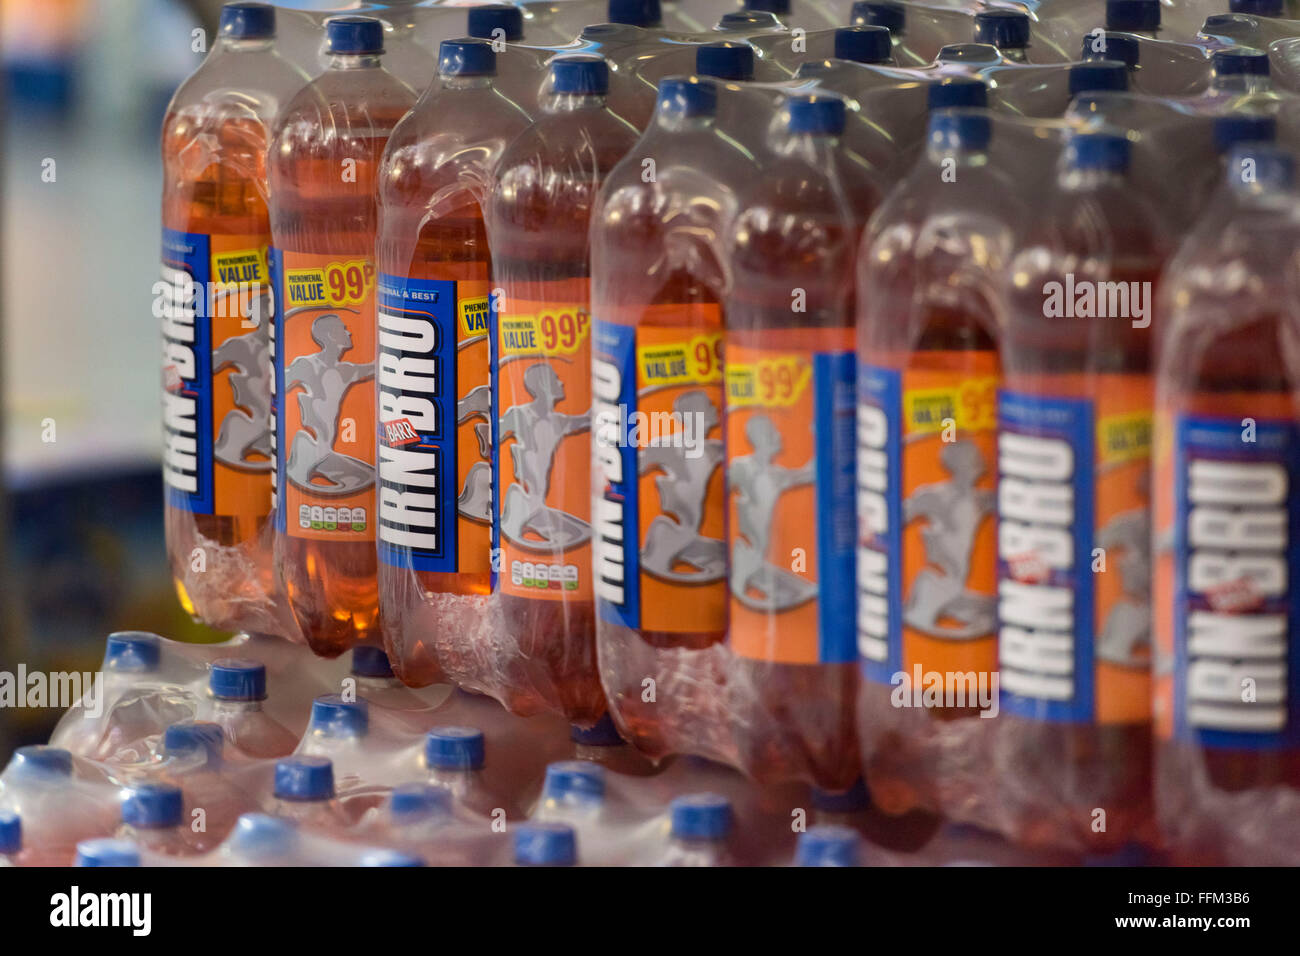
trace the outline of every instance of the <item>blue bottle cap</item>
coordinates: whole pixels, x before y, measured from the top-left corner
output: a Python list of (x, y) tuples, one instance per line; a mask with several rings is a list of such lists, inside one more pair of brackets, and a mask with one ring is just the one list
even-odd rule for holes
[(791, 10), (791, 0), (744, 0), (743, 5), (745, 10), (768, 12), (779, 17), (788, 15)]
[(430, 769), (451, 770), (477, 770), (483, 768), (485, 761), (485, 744), (483, 732), (472, 728), (447, 726), (431, 729), (426, 736), (425, 752), (426, 764)]
[(927, 96), (927, 106), (930, 111), (958, 107), (985, 107), (987, 103), (987, 87), (981, 80), (971, 77), (946, 77), (929, 85)]
[(293, 824), (287, 820), (261, 813), (246, 813), (239, 817), (230, 839), (230, 846), (238, 852), (268, 858), (286, 856), (297, 840), (297, 831)]
[(837, 825), (819, 825), (810, 828), (799, 836), (796, 849), (796, 865), (804, 867), (855, 867), (860, 865), (860, 851), (861, 839), (858, 833), (849, 827)]
[(818, 810), (830, 813), (851, 813), (863, 811), (870, 807), (870, 795), (863, 779), (859, 777), (847, 791), (840, 792), (827, 790), (814, 786), (811, 791), (813, 806)]
[(230, 701), (258, 701), (266, 699), (266, 668), (262, 663), (247, 659), (225, 658), (213, 662), (209, 678), (209, 687), (214, 699)]
[(807, 134), (823, 136), (837, 136), (843, 133), (846, 120), (845, 101), (838, 96), (823, 94), (804, 94), (790, 97), (787, 103), (787, 129), (794, 134)]
[(1235, 47), (1216, 51), (1212, 54), (1212, 70), (1216, 76), (1248, 75), (1253, 76), (1270, 76), (1270, 62), (1268, 54), (1262, 51), (1246, 47)]
[(1284, 0), (1230, 0), (1230, 13), (1276, 18), (1283, 18), (1285, 11)]
[(224, 4), (221, 9), (219, 23), (219, 35), (234, 39), (263, 39), (275, 37), (275, 8), (269, 4), (256, 2), (233, 2)]
[(576, 834), (572, 827), (559, 823), (528, 822), (515, 827), (514, 857), (516, 864), (523, 866), (571, 866), (576, 864)]
[(1106, 29), (1130, 32), (1142, 31), (1146, 32), (1158, 30), (1161, 24), (1161, 9), (1160, 0), (1106, 0)]
[(384, 53), (384, 35), (382, 22), (376, 18), (357, 16), (330, 17), (326, 22), (327, 52), (331, 54), (346, 55), (377, 55)]
[(1128, 68), (1122, 61), (1104, 59), (1085, 61), (1074, 65), (1069, 68), (1068, 80), (1070, 96), (1074, 96), (1083, 93), (1118, 91), (1126, 91), (1128, 87)]
[(1070, 138), (1066, 151), (1066, 161), (1069, 167), (1076, 169), (1096, 169), (1114, 172), (1126, 172), (1131, 162), (1131, 142), (1124, 134), (1098, 131), (1076, 133)]
[(744, 42), (718, 41), (697, 46), (695, 73), (701, 76), (709, 76), (729, 81), (748, 81), (754, 78), (754, 50)]
[(1136, 68), (1140, 61), (1140, 43), (1136, 37), (1116, 32), (1106, 32), (1101, 37), (1085, 36), (1082, 45), (1081, 60), (1115, 60), (1123, 62), (1130, 69)]
[(401, 785), (393, 789), (390, 796), (389, 811), (391, 816), (396, 822), (409, 823), (435, 816), (443, 816), (451, 813), (453, 806), (453, 795), (448, 788), (425, 783), (412, 783)]
[(591, 95), (604, 95), (608, 93), (610, 77), (608, 63), (602, 56), (588, 54), (572, 54), (556, 57), (550, 65), (551, 88), (553, 93), (564, 94)]
[(296, 801), (314, 801), (331, 799), (334, 795), (334, 779), (332, 762), (328, 759), (316, 756), (299, 755), (282, 759), (276, 763), (274, 773), (274, 794), (277, 799)]
[[(478, 40), (443, 40), (440, 44), (439, 71), (440, 76), (481, 75), (495, 75), (495, 55), (489, 42)], [(351, 675), (366, 678), (388, 679), (395, 676), (386, 653), (383, 649), (372, 645), (356, 645), (351, 652)]]
[(888, 29), (880, 26), (868, 25), (837, 28), (834, 35), (834, 58), (869, 64), (880, 64), (892, 62), (892, 40)]
[(713, 793), (702, 793), (677, 797), (670, 803), (671, 832), (674, 837), (686, 840), (720, 840), (726, 838), (732, 828), (733, 812), (730, 801), (724, 796)]
[(34, 773), (48, 776), (71, 777), (73, 770), (73, 762), (72, 755), (68, 750), (44, 745), (28, 745), (15, 749), (10, 766), (15, 770), (24, 773)]
[(360, 867), (423, 867), (427, 865), (423, 858), (395, 850), (387, 849), (377, 849), (365, 852), (357, 863)]
[(206, 752), (208, 762), (221, 761), (224, 743), (224, 734), (221, 726), (215, 723), (203, 721), (185, 721), (170, 725), (163, 734), (163, 752), (165, 756), (178, 756), (199, 751)]
[(851, 23), (858, 25), (873, 25), (885, 27), (895, 38), (904, 34), (906, 23), (906, 10), (902, 3), (885, 0), (856, 0), (851, 9)]
[(108, 636), (102, 670), (126, 673), (145, 673), (154, 671), (159, 667), (161, 652), (161, 638), (155, 634), (139, 631), (124, 631), (112, 633)]
[[(591, 728), (583, 728), (576, 725), (571, 725), (570, 738), (573, 742), (587, 746), (620, 746), (624, 742), (607, 710)], [(706, 86), (710, 89), (704, 96), (709, 99), (707, 112), (712, 113), (716, 100), (716, 87), (707, 80), (700, 81), (688, 78), (674, 77), (659, 81), (659, 96), (662, 104), (667, 91), (668, 100), (679, 102), (683, 99), (700, 95), (699, 88)], [(679, 86), (687, 87), (685, 91), (677, 90)]]
[(1030, 44), (1030, 18), (1025, 12), (1010, 10), (989, 10), (976, 13), (975, 22), (974, 40), (979, 43), (989, 44), (1002, 49), (1023, 49)]
[(0, 809), (0, 854), (16, 854), (22, 850), (22, 830), (20, 817), (12, 811)]
[(715, 29), (722, 31), (757, 31), (771, 29), (781, 29), (781, 24), (775, 15), (767, 11), (755, 10), (742, 10), (729, 12), (722, 15)]
[(356, 737), (365, 736), (368, 731), (369, 719), (368, 703), (363, 699), (346, 701), (339, 695), (323, 695), (313, 700), (309, 730), (333, 738)]
[(1272, 142), (1276, 140), (1276, 119), (1270, 115), (1255, 113), (1238, 112), (1217, 117), (1214, 121), (1213, 130), (1214, 143), (1219, 153), (1226, 153), (1239, 143)]
[(1295, 161), (1293, 156), (1283, 148), (1271, 142), (1242, 142), (1234, 145), (1229, 157), (1226, 169), (1227, 182), (1234, 187), (1262, 187), (1279, 190), (1291, 189), (1295, 181)]
[(77, 844), (74, 865), (78, 867), (137, 867), (141, 865), (139, 851), (130, 841), (108, 838), (100, 838), (83, 841)]
[(945, 110), (931, 113), (928, 128), (929, 139), (932, 144), (947, 149), (966, 151), (977, 151), (985, 149), (991, 140), (992, 128), (989, 116), (983, 113), (961, 110)]
[(597, 803), (604, 799), (606, 787), (605, 770), (600, 765), (586, 761), (571, 760), (551, 763), (547, 766), (542, 794), (543, 799), (566, 802)]
[(467, 25), (468, 36), (490, 40), (499, 38), (493, 35), (496, 30), (503, 31), (502, 36), (506, 42), (517, 42), (524, 38), (524, 22), (521, 8), (513, 4), (486, 4), (468, 8)]
[(662, 17), (660, 0), (609, 0), (607, 14), (609, 23), (630, 25), (645, 28), (661, 26)]
[(128, 791), (121, 805), (121, 819), (124, 824), (147, 829), (179, 826), (183, 818), (183, 796), (180, 788), (170, 784), (145, 784)]

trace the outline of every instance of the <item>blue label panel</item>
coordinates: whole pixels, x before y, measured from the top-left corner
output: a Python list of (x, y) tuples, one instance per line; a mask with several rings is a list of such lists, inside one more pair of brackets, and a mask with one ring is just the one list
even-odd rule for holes
[(457, 355), (456, 282), (444, 280), (425, 280), (380, 274), (378, 290), (378, 479), (378, 551), (380, 560), (390, 566), (440, 573), (458, 572), (457, 509)]
[(1021, 717), (1058, 722), (1092, 722), (1095, 710), (1093, 546), (1094, 542), (1094, 415), (1091, 401), (999, 391), (999, 436), (998, 621), (1001, 707)]
[(1275, 749), (1300, 745), (1300, 683), (1294, 663), (1300, 626), (1294, 594), (1300, 593), (1300, 501), (1296, 494), (1300, 473), (1300, 431), (1292, 421), (1258, 421), (1251, 431), (1239, 420), (1180, 417), (1175, 425), (1175, 498), (1174, 719), (1176, 737), (1210, 748)]
[(819, 656), (823, 663), (850, 663), (857, 659), (856, 595), (857, 520), (856, 515), (856, 357), (849, 353), (817, 353), (813, 355), (816, 475), (815, 489), (817, 537)]
[(163, 283), (169, 287), (162, 296), (164, 405), (164, 454), (163, 469), (168, 506), (199, 514), (213, 514), (214, 508), (212, 377), (211, 373), (212, 350), (209, 308), (210, 246), (208, 235), (163, 229), (161, 257)]
[(635, 348), (635, 329), (595, 319), (592, 328), (593, 358), (593, 433), (595, 461), (593, 479), (593, 580), (598, 612), (603, 620), (637, 631), (641, 626), (638, 475), (637, 453), (629, 439), (629, 422), (637, 407)]
[(863, 673), (868, 679), (886, 684), (902, 669), (902, 413), (900, 372), (865, 364), (859, 365), (858, 464), (857, 472), (859, 545), (858, 562), (858, 650)]

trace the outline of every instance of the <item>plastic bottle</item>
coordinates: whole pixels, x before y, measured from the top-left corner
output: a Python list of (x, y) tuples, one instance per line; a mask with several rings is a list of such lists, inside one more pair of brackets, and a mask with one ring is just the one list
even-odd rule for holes
[(528, 822), (515, 826), (514, 861), (519, 867), (577, 866), (577, 840), (575, 830), (566, 824), (555, 822)]
[[(1000, 349), (1004, 380), (999, 396), (998, 517), (999, 652), (1001, 685), (999, 807), (1004, 829), (1023, 843), (1099, 852), (1114, 850), (1149, 833), (1151, 806), (1150, 680), (1151, 646), (1150, 463), (1153, 404), (1152, 363), (1157, 331), (1156, 292), (1170, 244), (1159, 216), (1130, 178), (1131, 142), (1120, 132), (1076, 133), (1069, 142), (1053, 196), (1010, 264), (1009, 316)], [(1096, 827), (1097, 807), (1105, 811), (1104, 828)]]
[(375, 304), (376, 176), (389, 133), (416, 100), (413, 91), (382, 68), (383, 30), (378, 19), (337, 16), (326, 23), (330, 69), (297, 94), (277, 119), (270, 161), (274, 247), (271, 258), (275, 284), (276, 556), (292, 611), (311, 648), (320, 656), (334, 657), (358, 642), (382, 640), (376, 580), (375, 516)]
[(163, 124), (162, 277), (155, 309), (163, 328), (165, 527), (169, 560), (177, 593), (186, 612), (220, 630), (251, 629), (297, 638), (297, 628), (278, 602), (269, 522), (274, 454), (271, 436), (270, 284), (267, 255), (270, 238), (266, 165), (271, 123), (279, 109), (308, 79), (275, 51), (275, 9), (268, 4), (239, 2), (222, 7), (218, 41), (199, 69), (175, 92)]
[[(1009, 177), (989, 159), (993, 125), (987, 112), (964, 109), (932, 111), (926, 153), (881, 207), (858, 263), (859, 453), (858, 647), (865, 681), (857, 702), (864, 768), (877, 807), (896, 816), (918, 807), (936, 810), (964, 798), (981, 758), (974, 744), (943, 745), (955, 721), (973, 718), (980, 711), (979, 682), (985, 687), (983, 710), (995, 702), (990, 676), (996, 669), (995, 544), (996, 392), (999, 376), (996, 336), (1001, 314), (996, 283), (1011, 254), (1019, 201)], [(928, 673), (941, 675), (945, 706), (915, 708), (914, 685)]]
[(162, 750), (163, 762), (162, 771), (167, 779), (179, 785), (189, 806), (203, 809), (203, 826), (195, 827), (192, 822), (182, 830), (185, 839), (194, 852), (199, 853), (213, 849), (231, 830), (240, 814), (254, 808), (254, 802), (222, 759), (225, 738), (223, 728), (217, 723), (202, 721), (184, 721), (169, 726), (164, 733)]
[(239, 817), (231, 834), (217, 852), (217, 858), (224, 866), (286, 866), (303, 865), (300, 855), (301, 836), (291, 820), (260, 813), (245, 813)]
[(0, 868), (16, 866), (20, 865), (23, 848), (22, 825), (20, 815), (10, 810), (0, 809)]
[(788, 98), (761, 183), (755, 185), (731, 230), (732, 286), (726, 305), (726, 403), (725, 410), (730, 646), (736, 662), (729, 678), (745, 697), (733, 729), (743, 768), (762, 781), (809, 774), (825, 787), (849, 786), (858, 774), (852, 703), (856, 692), (854, 621), (854, 394), (852, 270), (859, 236), (876, 200), (869, 178), (839, 141), (846, 121), (844, 100), (824, 94), (802, 94)]
[[(490, 261), (483, 211), (492, 169), (504, 146), (529, 124), (527, 112), (495, 88), (497, 58), (490, 43), (482, 40), (445, 40), (440, 47), (439, 81), (431, 85), (402, 124), (393, 133), (380, 176), (380, 600), (389, 623), (385, 644), (395, 671), (408, 685), (423, 686), (444, 677), (443, 656), (451, 669), (484, 684), (493, 675), (462, 672), (473, 665), (482, 644), (491, 644), (491, 622), (485, 605), (491, 588), (492, 418), (490, 380)], [(448, 386), (456, 397), (455, 419), (446, 415), (450, 402), (434, 402), (431, 396)], [(399, 374), (400, 362), (416, 370), (433, 363), (433, 374)]]
[(834, 31), (833, 56), (837, 59), (873, 65), (894, 65), (892, 41), (888, 30), (883, 27), (862, 25), (839, 28)]
[(264, 712), (263, 703), (267, 698), (266, 669), (260, 662), (244, 659), (224, 658), (213, 662), (209, 679), (209, 689), (212, 699), (210, 716), (213, 722), (221, 726), (226, 737), (243, 756), (251, 758), (270, 758), (286, 756), (297, 747), (297, 737)]
[(733, 82), (738, 81), (750, 81), (754, 79), (754, 49), (746, 43), (734, 41), (718, 41), (699, 45), (696, 49), (696, 61), (695, 72), (697, 76), (715, 78)]
[[(599, 664), (615, 721), (642, 753), (662, 757), (688, 729), (665, 712), (667, 702), (681, 703), (683, 718), (708, 706), (719, 678), (714, 655), (703, 652), (725, 640), (726, 622), (722, 408), (723, 234), (740, 203), (732, 184), (759, 174), (755, 158), (717, 124), (718, 86), (713, 80), (674, 77), (661, 80), (654, 120), (631, 153), (609, 177), (592, 218), (594, 447), (593, 506)], [(626, 421), (638, 413), (682, 422), (681, 438), (643, 435), (631, 441)], [(654, 702), (643, 699), (645, 677), (651, 676), (664, 695)], [(642, 173), (644, 159), (654, 160), (657, 175), (648, 181)]]
[(327, 757), (333, 762), (335, 772), (345, 789), (362, 784), (374, 760), (381, 756), (380, 744), (370, 738), (370, 711), (368, 702), (363, 698), (348, 699), (336, 694), (318, 696), (312, 704), (310, 721), (306, 732), (297, 750), (298, 754)]
[(1129, 33), (1155, 39), (1161, 27), (1161, 0), (1106, 0), (1105, 24), (1106, 30)]
[(118, 822), (117, 789), (107, 784), (82, 778), (74, 773), (73, 754), (62, 748), (32, 745), (17, 748), (0, 778), (0, 808), (15, 813), (22, 818), (23, 837), (27, 848), (24, 859), (26, 865), (67, 866), (78, 841), (111, 833)]
[(538, 819), (575, 823), (587, 820), (599, 813), (604, 804), (606, 791), (606, 775), (602, 766), (585, 761), (572, 760), (553, 762), (547, 766), (541, 797), (534, 816)]
[(688, 867), (728, 866), (731, 862), (727, 842), (734, 824), (734, 815), (731, 803), (727, 798), (718, 794), (706, 793), (688, 795), (675, 798), (670, 805), (670, 829), (668, 846), (656, 864), (661, 866)]
[(976, 13), (974, 19), (975, 23), (974, 42), (995, 46), (1006, 61), (1017, 63), (1028, 63), (1027, 51), (1030, 45), (1030, 20), (1027, 13), (1017, 10), (985, 10)]
[(797, 844), (795, 862), (798, 867), (855, 867), (861, 865), (861, 838), (857, 832), (849, 827), (833, 825), (817, 825), (800, 834)]
[(488, 815), (498, 807), (483, 779), (486, 752), (483, 732), (465, 727), (438, 727), (429, 731), (425, 739), (424, 757), (429, 783), (449, 789), (459, 804), (480, 815)]
[(275, 765), (273, 795), (275, 800), (272, 811), (276, 816), (289, 820), (302, 827), (325, 832), (338, 832), (348, 827), (352, 821), (336, 798), (333, 764), (327, 757), (296, 755), (279, 761)]
[(387, 823), (392, 833), (407, 845), (428, 840), (454, 819), (453, 812), (453, 794), (450, 788), (427, 783), (409, 783), (393, 788), (389, 799)]
[(184, 799), (181, 788), (172, 784), (152, 783), (138, 786), (128, 791), (122, 802), (122, 824), (115, 835), (153, 853), (171, 857), (188, 856), (194, 851), (185, 836), (184, 815)]
[(661, 772), (666, 766), (653, 762), (627, 743), (619, 733), (610, 715), (607, 711), (591, 728), (584, 728), (574, 724), (570, 731), (574, 759), (593, 763), (613, 773), (641, 777), (652, 776)]
[(1293, 156), (1269, 144), (1242, 144), (1229, 156), (1224, 187), (1168, 267), (1164, 294), (1168, 307), (1158, 363), (1155, 502), (1157, 561), (1154, 592), (1158, 814), (1162, 829), (1181, 862), (1293, 866), (1300, 861), (1300, 709), (1297, 692), (1296, 543), (1300, 538), (1300, 505), (1294, 491), (1300, 479), (1300, 432), (1297, 428), (1297, 344), (1300, 340), (1293, 258), (1300, 215)]
[(606, 108), (610, 68), (602, 57), (570, 54), (552, 60), (549, 91), (536, 122), (506, 147), (497, 166), (489, 216), (496, 295), (493, 379), (494, 459), (497, 487), (492, 534), (502, 557), (498, 582), (503, 628), (519, 642), (516, 683), (545, 688), (568, 719), (591, 723), (607, 709), (595, 668), (591, 528), (591, 318), (589, 222), (596, 196), (607, 175), (638, 139), (637, 130)]
[(73, 865), (77, 867), (137, 867), (141, 865), (140, 851), (128, 840), (109, 838), (96, 838), (77, 843)]

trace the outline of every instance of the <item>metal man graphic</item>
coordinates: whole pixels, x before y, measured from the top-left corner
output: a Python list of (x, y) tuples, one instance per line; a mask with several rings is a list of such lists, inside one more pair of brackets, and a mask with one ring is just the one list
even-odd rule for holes
[(790, 489), (813, 483), (815, 479), (815, 461), (811, 460), (801, 468), (793, 469), (774, 464), (774, 459), (783, 449), (781, 436), (769, 417), (755, 414), (747, 423), (745, 433), (754, 453), (731, 461), (727, 474), (729, 485), (737, 494), (738, 535), (732, 547), (731, 591), (736, 599), (751, 609), (768, 612), (783, 611), (809, 601), (817, 595), (817, 585), (792, 572), (768, 562), (775, 507), (780, 496)]
[[(927, 564), (916, 576), (904, 610), (904, 623), (928, 635), (952, 639), (973, 639), (991, 634), (995, 626), (995, 597), (971, 592), (967, 587), (975, 538), (982, 523), (994, 510), (994, 492), (975, 487), (987, 469), (977, 445), (968, 440), (945, 444), (940, 454), (940, 463), (952, 479), (920, 487), (904, 502), (904, 525), (920, 517), (928, 522), (922, 532)], [(940, 624), (943, 619), (959, 622), (955, 627)]]
[[(337, 314), (318, 316), (312, 323), (311, 337), (320, 348), (320, 352), (295, 359), (286, 371), (286, 393), (296, 385), (304, 390), (298, 395), (301, 428), (294, 436), (286, 469), (289, 479), (298, 486), (321, 494), (351, 494), (365, 489), (374, 483), (374, 467), (359, 459), (342, 454), (334, 449), (341, 405), (346, 394), (353, 385), (374, 377), (374, 362), (364, 364), (341, 361), (341, 355), (353, 346), (351, 333)], [(328, 486), (314, 483), (314, 478), (326, 479)]]
[[(706, 496), (712, 476), (724, 458), (724, 446), (722, 440), (705, 438), (719, 423), (720, 415), (705, 391), (695, 390), (679, 395), (673, 405), (673, 412), (683, 423), (683, 431), (675, 435), (656, 438), (639, 454), (639, 474), (644, 475), (656, 470), (662, 472), (655, 478), (662, 513), (650, 522), (641, 554), (642, 569), (663, 579), (685, 583), (705, 583), (722, 579), (725, 573), (725, 542), (701, 534)], [(702, 424), (698, 431), (702, 454), (688, 458), (684, 439), (687, 416)], [(695, 570), (678, 570), (681, 564), (688, 565)]]
[[(228, 367), (233, 368), (229, 381), (235, 407), (226, 414), (221, 423), (214, 449), (216, 459), (226, 465), (250, 471), (269, 471), (274, 457), (271, 442), (271, 371), (270, 340), (265, 327), (260, 326), (242, 335), (229, 338), (213, 351), (211, 372), (214, 376)], [(249, 455), (261, 455), (263, 460), (250, 459)], [(258, 315), (268, 314), (259, 310)]]
[[(1097, 659), (1129, 667), (1146, 667), (1150, 660), (1150, 641), (1152, 620), (1150, 605), (1152, 564), (1150, 549), (1151, 527), (1149, 511), (1143, 507), (1117, 514), (1097, 532), (1096, 544), (1108, 554), (1115, 550), (1123, 552), (1118, 565), (1123, 596), (1114, 603), (1105, 621), (1097, 643)], [(1139, 479), (1139, 490), (1145, 499), (1150, 482), (1144, 471)]]
[(510, 408), (500, 419), (500, 441), (515, 437), (511, 451), (515, 483), (511, 484), (504, 496), (501, 519), (501, 532), (508, 539), (521, 546), (541, 550), (559, 550), (576, 546), (588, 540), (592, 530), (587, 522), (546, 504), (555, 456), (562, 441), (570, 435), (588, 430), (590, 426), (589, 410), (577, 415), (556, 412), (555, 405), (566, 398), (563, 384), (550, 364), (539, 362), (526, 369), (523, 378), (524, 388), (533, 400)]
[[(491, 466), (487, 460), (474, 463), (467, 472), (465, 481), (458, 498), (458, 512), (465, 517), (484, 522), (491, 522), (492, 486)], [(491, 409), (491, 394), (489, 385), (474, 387), (457, 401), (457, 426), (476, 418), (481, 419), (474, 427), (480, 455), (489, 460), (491, 453), (490, 421)]]

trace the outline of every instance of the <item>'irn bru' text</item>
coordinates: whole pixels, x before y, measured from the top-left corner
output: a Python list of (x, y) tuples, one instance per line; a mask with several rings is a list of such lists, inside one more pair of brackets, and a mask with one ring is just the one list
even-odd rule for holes
[(1003, 705), (1020, 716), (1047, 720), (1109, 724), (1141, 723), (1149, 719), (1151, 646), (1150, 467), (1151, 424), (1149, 378), (1117, 375), (1102, 378), (1096, 401), (1002, 391), (999, 398), (998, 481), (998, 597), (1000, 676)]
[(593, 444), (596, 460), (592, 492), (594, 592), (602, 619), (634, 630), (661, 634), (722, 633), (726, 626), (726, 546), (724, 542), (721, 313), (717, 305), (669, 305), (649, 306), (637, 328), (597, 320), (592, 330)]
[(729, 638), (733, 651), (742, 657), (784, 664), (843, 663), (856, 657), (854, 600), (855, 578), (855, 359), (850, 353), (851, 333), (843, 330), (796, 330), (787, 348), (770, 339), (760, 347), (729, 337), (726, 347), (726, 429), (730, 614)]
[[(1161, 519), (1172, 521), (1171, 549), (1161, 555), (1159, 600), (1163, 598), (1158, 637), (1163, 652), (1172, 657), (1172, 674), (1162, 673), (1156, 696), (1159, 734), (1209, 747), (1259, 749), (1300, 745), (1300, 693), (1294, 660), (1300, 625), (1295, 596), (1300, 585), (1300, 504), (1295, 493), (1300, 472), (1300, 430), (1291, 420), (1172, 415), (1173, 447), (1166, 459), (1161, 494), (1172, 497), (1172, 507), (1161, 507)], [(1242, 407), (1268, 411), (1268, 398), (1283, 415), (1289, 406), (1288, 396), (1253, 396)]]
[(486, 284), (408, 278), (384, 274), (379, 277), (378, 339), (378, 531), (380, 559), (389, 565), (431, 572), (486, 570), (491, 497), (491, 405), (487, 373), (489, 306)]
[(269, 512), (273, 459), (271, 391), (270, 284), (264, 235), (210, 235), (163, 229), (162, 280), (156, 288), (163, 333), (164, 446), (163, 465), (169, 504), (199, 515), (260, 516)]
[(328, 541), (373, 541), (375, 496), (375, 270), (371, 260), (273, 249), (271, 255), (277, 305), (274, 326), (276, 418), (276, 447), (281, 449), (276, 480), (277, 526), (292, 537)]
[(988, 674), (997, 669), (996, 632), (996, 411), (998, 359), (994, 351), (924, 352), (925, 366), (901, 369), (863, 363), (858, 369), (858, 649), (866, 676), (883, 684), (893, 683), (895, 674), (921, 668), (923, 672)]

